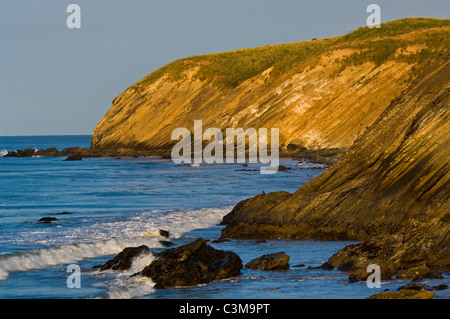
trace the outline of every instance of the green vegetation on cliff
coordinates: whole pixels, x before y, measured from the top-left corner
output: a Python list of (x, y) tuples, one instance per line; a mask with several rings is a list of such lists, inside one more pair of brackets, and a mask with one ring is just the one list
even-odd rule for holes
[(200, 69), (196, 76), (203, 81), (208, 80), (218, 87), (227, 87), (234, 88), (246, 80), (255, 76), (272, 67), (271, 81), (275, 81), (283, 73), (305, 61), (324, 49), (329, 49), (333, 46), (337, 49), (345, 47), (357, 48), (361, 51), (336, 62), (342, 63), (343, 67), (348, 64), (360, 64), (371, 60), (378, 66), (388, 59), (398, 58), (415, 60), (417, 57), (409, 55), (395, 55), (398, 49), (402, 49), (407, 42), (402, 36), (419, 30), (427, 32), (425, 39), (421, 38), (417, 40), (417, 45), (427, 44), (423, 48), (414, 53), (419, 57), (421, 66), (415, 69), (420, 70), (422, 66), (444, 52), (450, 45), (450, 28), (444, 31), (435, 29), (450, 26), (450, 19), (418, 18), (406, 18), (385, 23), (379, 28), (362, 27), (343, 36), (323, 39), (267, 46), (185, 58), (173, 62), (153, 72), (132, 87), (138, 91), (154, 82), (165, 74), (172, 79), (178, 79), (183, 76), (183, 71), (199, 65)]

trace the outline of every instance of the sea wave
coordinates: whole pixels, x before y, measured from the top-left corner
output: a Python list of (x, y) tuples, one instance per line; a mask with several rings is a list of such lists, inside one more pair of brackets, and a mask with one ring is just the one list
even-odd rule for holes
[(318, 163), (300, 162), (302, 163), (298, 163), (298, 167), (302, 169), (325, 169), (329, 167), (325, 164)]
[(7, 155), (8, 153), (8, 151), (6, 150), (1, 150), (0, 153), (0, 157), (3, 157)]
[(119, 252), (127, 247), (145, 244), (150, 247), (162, 247), (157, 239), (150, 239), (146, 241), (142, 240), (119, 240), (116, 239), (102, 242), (66, 245), (58, 247), (41, 249), (28, 252), (22, 252), (9, 255), (0, 256), (0, 280), (4, 280), (8, 278), (9, 273), (14, 272), (45, 268), (57, 265), (74, 263), (84, 259), (94, 258), (114, 254)]
[(154, 291), (154, 282), (149, 278), (142, 276), (136, 276), (132, 277), (130, 276), (140, 271), (154, 260), (154, 256), (151, 254), (143, 254), (133, 259), (131, 268), (129, 270), (121, 272), (111, 271), (105, 271), (101, 273), (97, 272), (96, 275), (104, 277), (102, 281), (93, 285), (96, 287), (105, 289), (107, 291), (95, 297), (97, 299), (122, 299), (139, 297), (147, 295)]
[(57, 233), (54, 228), (47, 233), (40, 230), (38, 234), (31, 234), (27, 240), (52, 246), (27, 252), (22, 252), (6, 255), (0, 255), (0, 280), (6, 280), (11, 272), (25, 271), (72, 263), (85, 259), (117, 254), (125, 248), (146, 245), (150, 248), (160, 248), (164, 246), (159, 242), (162, 238), (159, 234), (159, 229), (164, 229), (169, 231), (171, 237), (176, 238), (187, 232), (197, 229), (210, 227), (218, 223), (230, 208), (211, 208), (196, 210), (182, 210), (167, 212), (144, 212), (125, 220), (117, 222), (97, 223), (93, 225), (70, 229), (64, 227)]

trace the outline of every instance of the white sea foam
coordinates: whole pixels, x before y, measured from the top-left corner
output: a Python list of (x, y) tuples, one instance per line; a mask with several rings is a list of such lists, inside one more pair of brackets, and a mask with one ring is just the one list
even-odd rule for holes
[[(161, 247), (159, 229), (164, 229), (169, 231), (171, 237), (176, 238), (191, 230), (210, 227), (218, 223), (230, 208), (211, 208), (213, 209), (183, 210), (167, 212), (145, 212), (124, 220), (115, 222), (100, 222), (87, 226), (75, 228), (62, 227), (56, 230), (54, 228), (44, 231), (25, 233), (21, 240), (35, 243), (46, 244), (48, 248), (27, 252), (23, 252), (10, 255), (0, 255), (0, 280), (5, 280), (11, 272), (45, 268), (56, 265), (75, 263), (81, 260), (116, 254), (125, 248), (146, 245), (151, 248)], [(133, 265), (138, 268), (147, 261), (138, 259)]]
[(326, 169), (328, 165), (317, 163), (301, 162), (303, 163), (298, 163), (298, 167), (300, 168), (307, 169)]
[(0, 257), (0, 280), (6, 280), (10, 272), (21, 271), (25, 271), (35, 269), (45, 268), (56, 265), (74, 263), (84, 259), (99, 257), (117, 253), (127, 247), (145, 244), (151, 247), (161, 247), (161, 244), (155, 239), (151, 239), (144, 242), (143, 240), (119, 240), (115, 239), (111, 240), (94, 243), (90, 243), (66, 245), (58, 247), (42, 249), (30, 252), (26, 252), (15, 254), (8, 256), (4, 255)]
[(147, 295), (154, 291), (154, 283), (151, 279), (144, 276), (139, 276), (129, 277), (139, 271), (140, 271), (148, 265), (154, 260), (154, 255), (150, 254), (142, 254), (134, 259), (130, 269), (122, 272), (110, 271), (103, 272), (98, 274), (104, 277), (102, 281), (93, 286), (106, 289), (106, 293), (100, 295), (95, 298), (121, 299), (139, 297)]
[(0, 157), (3, 157), (7, 155), (8, 153), (8, 151), (6, 150), (1, 150), (0, 153)]

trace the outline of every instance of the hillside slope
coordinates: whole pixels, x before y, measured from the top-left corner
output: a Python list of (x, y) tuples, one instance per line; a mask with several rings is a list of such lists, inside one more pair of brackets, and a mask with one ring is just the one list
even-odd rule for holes
[(187, 58), (176, 61), (150, 74), (115, 98), (112, 107), (100, 121), (94, 131), (91, 150), (122, 155), (144, 155), (166, 153), (177, 142), (171, 140), (171, 133), (175, 128), (184, 127), (192, 131), (194, 120), (202, 120), (204, 129), (211, 127), (223, 128), (269, 128), (276, 127), (280, 129), (280, 144), (282, 149), (304, 147), (311, 149), (336, 148), (347, 148), (372, 124), (387, 107), (417, 76), (427, 65), (450, 46), (450, 20), (419, 18), (410, 18), (383, 24), (381, 29), (361, 28), (341, 37), (263, 47)]
[(347, 246), (328, 261), (334, 266), (351, 271), (351, 277), (357, 280), (366, 278), (366, 266), (372, 263), (380, 264), (384, 278), (388, 278), (399, 270), (421, 265), (433, 269), (450, 269), (450, 51), (448, 51), (422, 73), (381, 115), (376, 121), (354, 144), (339, 162), (292, 194), (285, 192), (262, 194), (239, 203), (232, 212), (224, 217), (224, 222), (227, 226), (222, 233), (223, 237), (244, 238), (313, 238), (331, 240), (340, 239), (363, 240), (363, 244)]

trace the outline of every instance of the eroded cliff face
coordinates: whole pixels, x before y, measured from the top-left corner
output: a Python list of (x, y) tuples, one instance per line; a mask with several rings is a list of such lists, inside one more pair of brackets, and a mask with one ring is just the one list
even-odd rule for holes
[(266, 195), (262, 194), (239, 203), (224, 219), (225, 228), (222, 233), (223, 237), (244, 238), (293, 238), (298, 239), (313, 238), (329, 240), (348, 239), (366, 241), (362, 244), (346, 247), (331, 258), (329, 262), (334, 266), (349, 270), (351, 279), (361, 280), (367, 277), (366, 267), (372, 263), (381, 265), (383, 277), (388, 278), (399, 270), (417, 266), (425, 266), (431, 269), (450, 269), (450, 50), (424, 71), (407, 90), (394, 100), (369, 129), (356, 140), (354, 144), (338, 163), (294, 193), (279, 192)]
[[(355, 32), (343, 37), (229, 52), (180, 60), (151, 74), (126, 90), (113, 101), (113, 106), (100, 121), (94, 131), (91, 149), (121, 155), (147, 155), (167, 152), (177, 141), (171, 141), (171, 133), (175, 128), (184, 127), (192, 132), (194, 120), (203, 120), (203, 128), (279, 128), (281, 149), (285, 149), (289, 144), (313, 149), (330, 148), (347, 148), (371, 125), (388, 106), (411, 82), (422, 68), (442, 50), (450, 34), (450, 25), (436, 27), (434, 23), (406, 32), (389, 32), (369, 37), (363, 32)], [(236, 73), (236, 79), (229, 78), (230, 71)], [(395, 44), (392, 51), (386, 50)]]

